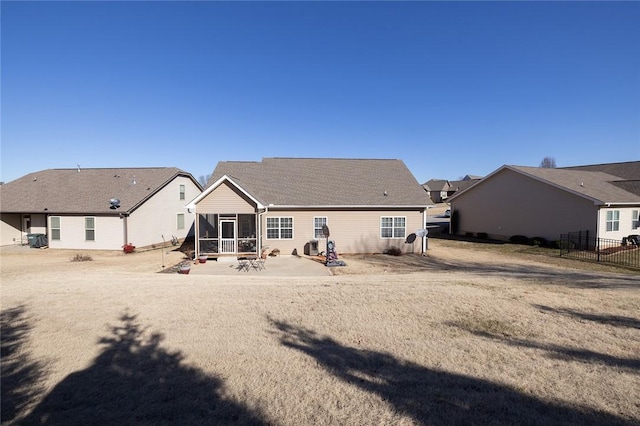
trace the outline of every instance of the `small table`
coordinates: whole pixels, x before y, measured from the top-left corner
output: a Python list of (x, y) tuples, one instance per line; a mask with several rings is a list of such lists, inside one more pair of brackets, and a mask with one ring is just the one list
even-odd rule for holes
[(258, 264), (257, 263), (257, 256), (255, 255), (251, 255), (247, 256), (238, 256), (237, 259), (239, 263), (241, 270), (245, 270), (247, 273), (251, 267), (252, 268), (259, 270), (260, 269)]

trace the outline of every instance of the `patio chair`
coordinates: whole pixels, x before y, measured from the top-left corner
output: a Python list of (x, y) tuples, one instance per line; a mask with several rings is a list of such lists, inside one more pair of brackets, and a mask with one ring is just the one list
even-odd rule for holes
[(260, 255), (256, 260), (256, 264), (257, 264), (259, 270), (261, 270), (266, 269), (265, 262), (266, 262), (267, 254), (267, 249), (265, 249), (263, 248)]
[(244, 256), (238, 256), (237, 259), (239, 268), (237, 269), (240, 271), (244, 271), (248, 272), (250, 267), (250, 263), (248, 258)]

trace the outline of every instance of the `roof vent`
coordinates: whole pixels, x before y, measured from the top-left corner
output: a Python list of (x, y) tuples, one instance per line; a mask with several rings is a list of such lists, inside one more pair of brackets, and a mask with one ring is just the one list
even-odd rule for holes
[(134, 175), (132, 180), (131, 185), (135, 185), (137, 184), (135, 175)]
[(383, 195), (386, 196), (388, 196), (388, 192), (386, 191), (384, 191)]
[(81, 171), (80, 166), (81, 165), (77, 164), (77, 172), (79, 173)]
[(582, 181), (580, 184), (581, 187), (584, 187), (584, 183)]

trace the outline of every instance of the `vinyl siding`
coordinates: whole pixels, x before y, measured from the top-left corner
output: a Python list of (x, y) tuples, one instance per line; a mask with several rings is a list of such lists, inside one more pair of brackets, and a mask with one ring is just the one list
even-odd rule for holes
[(507, 169), (505, 169), (461, 195), (452, 201), (452, 212), (458, 221), (458, 234), (463, 235), (468, 232), (475, 233), (483, 232), (494, 238), (508, 239), (512, 235), (524, 235), (528, 237), (541, 237), (551, 240), (558, 239), (560, 235), (571, 231), (588, 230), (592, 235), (596, 236), (597, 208), (593, 202), (563, 190)]
[[(303, 254), (305, 244), (313, 239), (314, 223), (314, 217), (327, 217), (327, 223), (331, 234), (329, 239), (335, 241), (337, 254), (344, 253), (380, 253), (392, 246), (399, 248), (404, 252), (412, 252), (420, 253), (422, 249), (420, 238), (413, 244), (404, 244), (406, 236), (424, 227), (422, 213), (417, 211), (341, 211), (331, 210), (327, 211), (310, 210), (306, 211), (271, 211), (262, 216), (263, 246), (268, 246), (270, 250), (278, 248), (283, 255), (293, 253), (294, 249), (299, 254)], [(293, 217), (293, 239), (266, 239), (266, 217)], [(406, 218), (406, 234), (404, 238), (388, 239), (380, 238), (380, 219), (383, 215), (394, 217), (401, 216)], [(319, 251), (326, 251), (326, 239), (320, 237), (318, 247)]]
[[(128, 242), (138, 247), (140, 247), (163, 243), (163, 236), (166, 241), (170, 241), (173, 235), (182, 240), (186, 237), (194, 222), (194, 215), (189, 213), (185, 207), (188, 201), (196, 197), (201, 192), (190, 178), (178, 176), (155, 194), (131, 214), (127, 222), (128, 234)], [(183, 213), (185, 217), (185, 229), (177, 229), (177, 213)], [(180, 200), (180, 185), (185, 185), (185, 200)], [(121, 237), (119, 247), (124, 244), (122, 235)]]
[(9, 245), (18, 245), (22, 243), (22, 214), (0, 214), (0, 245), (4, 246)]
[[(632, 210), (640, 210), (640, 207), (636, 206), (634, 207), (615, 207), (603, 208), (600, 210), (598, 227), (600, 231), (600, 238), (618, 240), (622, 240), (623, 237), (634, 234), (640, 234), (640, 229), (632, 230)], [(619, 231), (607, 231), (607, 211), (615, 211), (619, 211)]]
[(256, 205), (242, 193), (230, 185), (225, 181), (196, 205), (197, 213), (202, 214), (227, 213), (243, 213), (250, 214), (256, 212)]
[[(108, 250), (119, 249), (122, 245), (123, 236), (122, 219), (116, 216), (67, 216), (51, 215), (60, 217), (60, 240), (52, 240), (49, 234), (49, 248), (66, 249), (85, 249)], [(86, 241), (85, 236), (85, 217), (95, 217), (95, 241)], [(47, 224), (50, 226), (50, 217)]]

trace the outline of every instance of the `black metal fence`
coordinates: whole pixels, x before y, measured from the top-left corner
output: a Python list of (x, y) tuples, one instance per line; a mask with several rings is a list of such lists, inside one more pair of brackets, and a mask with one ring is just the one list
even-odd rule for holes
[(640, 269), (640, 245), (638, 239), (630, 238), (632, 239), (625, 238), (621, 240), (616, 240), (592, 237), (590, 236), (588, 231), (580, 231), (561, 235), (560, 242), (560, 255), (587, 261), (606, 263)]

